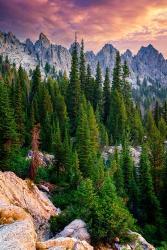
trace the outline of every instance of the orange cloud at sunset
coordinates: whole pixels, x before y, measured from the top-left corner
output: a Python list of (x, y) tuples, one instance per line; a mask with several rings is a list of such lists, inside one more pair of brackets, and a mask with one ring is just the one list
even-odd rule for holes
[(8, 1), (0, 0), (0, 30), (5, 31), (11, 31), (23, 39), (29, 37), (36, 41), (38, 35), (42, 30), (53, 42), (69, 46), (74, 38), (74, 32), (78, 31), (79, 35), (79, 39), (83, 37), (86, 45), (86, 49), (97, 51), (106, 43), (111, 43), (122, 51), (128, 48), (132, 50), (134, 53), (143, 45), (151, 43), (167, 57), (167, 1), (161, 0), (142, 0), (138, 1), (124, 0), (74, 0), (36, 0), (32, 1), (24, 0), (12, 0)]

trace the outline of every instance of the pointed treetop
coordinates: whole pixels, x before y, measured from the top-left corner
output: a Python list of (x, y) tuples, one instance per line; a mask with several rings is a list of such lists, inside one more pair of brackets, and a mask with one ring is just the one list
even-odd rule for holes
[(75, 43), (77, 43), (77, 32), (75, 32)]

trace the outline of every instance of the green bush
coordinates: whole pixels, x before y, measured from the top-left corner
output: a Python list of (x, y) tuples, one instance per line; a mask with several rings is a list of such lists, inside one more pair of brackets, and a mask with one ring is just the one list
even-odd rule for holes
[(129, 229), (134, 229), (134, 219), (128, 211), (124, 206), (121, 200), (117, 197), (115, 189), (110, 178), (106, 176), (103, 186), (98, 193), (94, 188), (93, 183), (90, 179), (82, 180), (77, 190), (69, 192), (62, 196), (60, 195), (54, 198), (54, 203), (60, 207), (65, 209), (63, 214), (61, 216), (53, 218), (51, 221), (51, 229), (55, 232), (61, 229), (74, 219), (81, 219), (87, 223), (88, 230), (91, 235), (92, 241), (97, 244), (99, 242), (111, 242), (117, 236), (124, 240), (127, 239), (128, 234), (127, 233)]
[(8, 170), (13, 172), (18, 176), (22, 178), (24, 178), (28, 177), (29, 168), (30, 162), (29, 160), (26, 160), (26, 156), (24, 151), (21, 151), (17, 152), (17, 154), (13, 155), (12, 158), (9, 169)]
[(50, 227), (51, 231), (55, 234), (63, 230), (65, 226), (66, 226), (73, 220), (65, 211), (58, 216), (51, 217), (50, 222)]
[(50, 180), (50, 174), (52, 167), (46, 167), (40, 166), (39, 168), (38, 166), (37, 173), (35, 178), (35, 182), (38, 183), (41, 181), (44, 181), (49, 182)]
[(160, 247), (156, 248), (158, 250), (167, 250), (167, 242), (162, 242)]

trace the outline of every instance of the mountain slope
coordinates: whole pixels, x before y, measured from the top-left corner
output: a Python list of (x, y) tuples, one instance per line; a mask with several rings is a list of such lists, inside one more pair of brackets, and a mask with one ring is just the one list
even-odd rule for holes
[[(7, 33), (0, 32), (0, 54), (4, 56), (8, 56), (9, 60), (13, 63), (15, 63), (17, 67), (21, 64), (27, 71), (34, 69), (37, 64), (40, 64), (43, 75), (44, 73), (44, 68), (47, 62), (53, 67), (55, 67), (56, 72), (60, 71), (69, 73), (71, 65), (71, 52), (73, 45), (68, 49), (60, 45), (52, 44), (46, 36), (42, 32), (39, 36), (39, 39), (34, 43), (28, 38), (24, 43), (19, 41), (11, 32)], [(136, 87), (137, 78), (142, 82), (145, 78), (151, 84), (157, 82), (161, 84), (167, 84), (167, 62), (164, 58), (162, 54), (160, 53), (150, 44), (146, 47), (141, 47), (137, 54), (133, 56), (132, 52), (128, 50), (123, 54), (121, 55), (122, 63), (125, 59), (129, 66), (130, 72), (131, 74), (130, 79), (134, 87)], [(97, 62), (99, 61), (102, 69), (103, 76), (104, 76), (106, 67), (110, 67), (110, 74), (112, 79), (112, 70), (114, 66), (115, 57), (117, 49), (112, 46), (112, 44), (107, 44), (96, 54), (92, 51), (85, 52), (86, 62), (90, 64), (92, 72), (95, 76)], [(78, 50), (80, 50), (80, 47), (78, 43)]]

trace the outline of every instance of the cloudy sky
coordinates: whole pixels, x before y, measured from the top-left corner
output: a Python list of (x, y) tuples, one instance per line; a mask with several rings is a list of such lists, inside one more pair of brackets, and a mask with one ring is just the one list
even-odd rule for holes
[(61, 44), (68, 47), (73, 40), (75, 31), (77, 31), (79, 40), (83, 37), (85, 41), (85, 48), (97, 52), (105, 43), (111, 43), (116, 47), (122, 51), (128, 48), (132, 50), (135, 53), (142, 45), (144, 46), (151, 43), (161, 52), (167, 57), (167, 0), (0, 0), (0, 31), (11, 31), (15, 34), (22, 40), (28, 37), (35, 41), (38, 37), (40, 32), (45, 33), (52, 42), (57, 44)]

